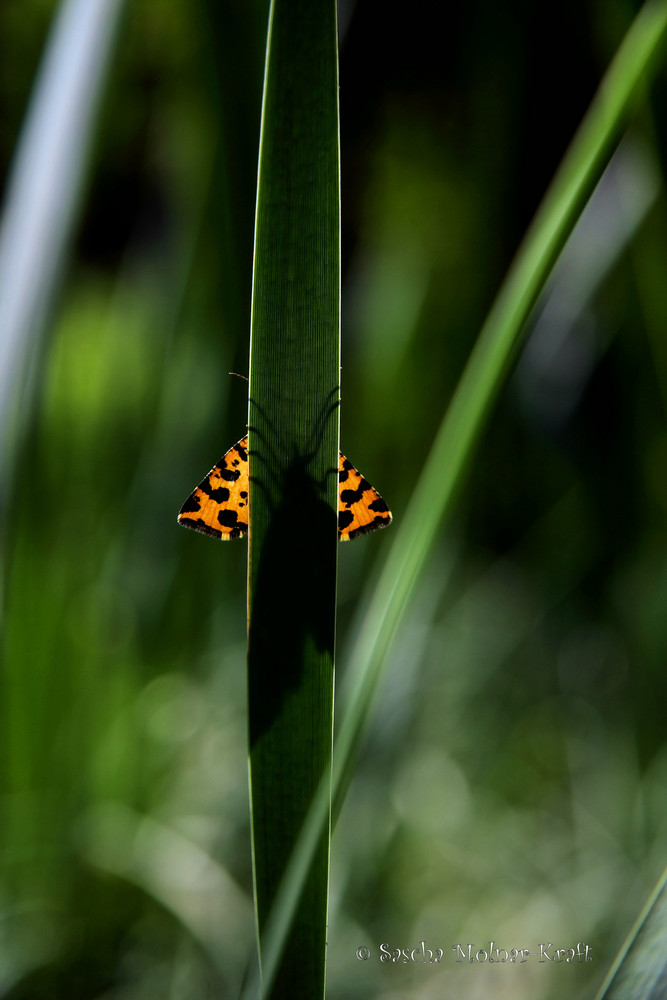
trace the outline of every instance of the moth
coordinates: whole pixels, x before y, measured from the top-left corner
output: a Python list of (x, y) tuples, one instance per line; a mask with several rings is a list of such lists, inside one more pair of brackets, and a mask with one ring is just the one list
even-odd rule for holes
[[(181, 525), (223, 540), (240, 537), (248, 533), (249, 519), (248, 515), (250, 490), (247, 435), (229, 449), (193, 491), (180, 509), (177, 520)], [(345, 541), (388, 525), (393, 520), (388, 506), (379, 494), (344, 455), (339, 454), (338, 474), (339, 478), (338, 540)]]

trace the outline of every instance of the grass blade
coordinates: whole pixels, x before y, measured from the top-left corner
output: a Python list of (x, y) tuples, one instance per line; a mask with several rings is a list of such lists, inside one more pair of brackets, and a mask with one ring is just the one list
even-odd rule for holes
[(248, 588), (249, 630), (248, 675), (250, 761), (254, 877), (260, 953), (265, 994), (275, 997), (324, 995), (329, 842), (327, 823), (321, 829), (305, 887), (273, 980), (265, 962), (264, 932), (286, 865), (323, 773), (329, 782), (331, 763), (337, 538), (337, 496), (339, 339), (339, 191), (336, 14), (335, 0), (312, 5), (308, 0), (273, 0), (270, 14), (258, 182), (249, 387), (249, 445), (252, 511)]
[(408, 506), (397, 528), (397, 532), (351, 656), (350, 675), (353, 679), (346, 702), (346, 714), (337, 739), (334, 784), (337, 789), (349, 754), (356, 743), (386, 656), (443, 519), (450, 508), (484, 424), (518, 348), (529, 317), (557, 259), (609, 157), (637, 93), (651, 67), (667, 27), (667, 2), (646, 3), (629, 29), (521, 245), (491, 309), (440, 428)]
[(667, 950), (666, 946), (667, 932), (667, 872), (664, 872), (597, 995), (595, 1000), (661, 1000), (667, 992)]
[(0, 425), (6, 435), (8, 414), (16, 399), (16, 391), (31, 341), (40, 331), (63, 264), (63, 257), (78, 206), (96, 114), (123, 0), (65, 0), (58, 10), (9, 179), (0, 228)]

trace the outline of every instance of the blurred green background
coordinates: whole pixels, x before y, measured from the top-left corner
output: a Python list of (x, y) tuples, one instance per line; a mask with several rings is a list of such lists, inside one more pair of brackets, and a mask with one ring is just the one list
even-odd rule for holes
[[(210, 466), (245, 431), (247, 386), (228, 372), (247, 373), (255, 181), (267, 8), (265, 0), (133, 0), (121, 20), (72, 244), (22, 399), (5, 489), (0, 850), (0, 996), (16, 1000), (190, 1000), (237, 997), (254, 947), (245, 726), (245, 544), (222, 545), (176, 527), (177, 508)], [(397, 641), (333, 841), (328, 978), (330, 998), (510, 997), (521, 1000), (592, 996), (667, 860), (665, 705), (667, 701), (667, 340), (667, 221), (662, 166), (667, 138), (664, 72), (621, 145), (568, 247), (513, 374), (495, 408), (452, 522), (440, 539)], [(341, 2), (341, 125), (343, 256), (342, 449), (382, 493), (399, 520), (447, 403), (520, 238), (636, 9), (628, 3), (563, 0), (545, 33), (545, 8), (477, 0), (443, 13), (425, 0), (402, 5)], [(57, 3), (25, 0), (0, 7), (0, 177), (6, 180)], [(392, 529), (340, 548), (338, 680), (344, 687), (346, 657)], [(456, 965), (451, 945), (486, 948), (490, 939), (507, 948), (591, 946), (591, 964)], [(446, 950), (441, 968), (379, 962), (379, 945), (414, 948), (421, 941)], [(365, 963), (354, 956), (361, 944), (373, 952)]]

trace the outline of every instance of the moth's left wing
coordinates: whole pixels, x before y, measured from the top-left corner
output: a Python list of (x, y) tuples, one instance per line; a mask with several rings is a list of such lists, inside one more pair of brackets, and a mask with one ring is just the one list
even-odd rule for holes
[(248, 533), (249, 472), (247, 442), (247, 435), (229, 449), (221, 459), (195, 489), (182, 506), (177, 519), (182, 525), (223, 540), (234, 539)]

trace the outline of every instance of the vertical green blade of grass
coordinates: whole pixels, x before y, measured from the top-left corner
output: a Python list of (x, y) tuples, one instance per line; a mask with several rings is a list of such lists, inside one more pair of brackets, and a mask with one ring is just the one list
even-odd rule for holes
[(264, 944), (267, 921), (290, 856), (322, 776), (328, 784), (331, 770), (337, 535), (337, 496), (340, 257), (337, 48), (335, 0), (273, 0), (270, 11), (258, 180), (249, 383), (249, 441), (251, 504), (248, 592), (248, 689), (251, 801), (255, 898), (264, 995), (273, 997), (324, 996), (329, 843), (328, 821), (323, 822), (294, 918), (274, 974), (266, 969)]

